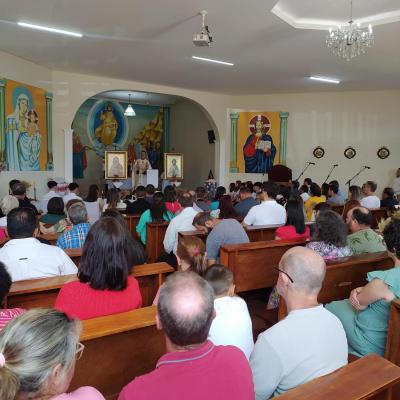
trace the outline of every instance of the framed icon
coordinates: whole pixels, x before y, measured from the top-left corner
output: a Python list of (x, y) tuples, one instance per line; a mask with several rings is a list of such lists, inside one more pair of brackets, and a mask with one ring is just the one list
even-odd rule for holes
[(105, 179), (112, 179), (116, 180), (127, 179), (128, 177), (127, 152), (128, 151), (105, 151)]
[(170, 180), (183, 180), (183, 153), (164, 153), (164, 163), (165, 179)]

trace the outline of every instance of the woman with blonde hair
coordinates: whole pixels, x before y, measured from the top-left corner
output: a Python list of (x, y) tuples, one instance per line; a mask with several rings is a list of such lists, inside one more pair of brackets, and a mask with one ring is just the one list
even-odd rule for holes
[(73, 376), (76, 360), (80, 358), (84, 347), (79, 341), (81, 326), (78, 320), (70, 319), (64, 313), (51, 309), (33, 309), (10, 321), (0, 333), (0, 400), (23, 400), (27, 399), (54, 400), (104, 400), (103, 396), (95, 389), (91, 387), (82, 387), (69, 394), (65, 393), (69, 386)]
[(19, 203), (17, 198), (11, 195), (7, 195), (1, 200), (0, 207), (2, 212), (4, 216), (0, 218), (0, 227), (6, 227), (7, 225), (7, 216), (10, 211), (15, 208), (19, 208)]

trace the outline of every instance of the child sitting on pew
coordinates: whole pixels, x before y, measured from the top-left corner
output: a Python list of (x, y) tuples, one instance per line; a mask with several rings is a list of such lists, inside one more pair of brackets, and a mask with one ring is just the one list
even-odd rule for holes
[(23, 314), (24, 310), (20, 308), (8, 309), (3, 309), (1, 308), (9, 292), (12, 282), (11, 277), (8, 272), (4, 264), (0, 261), (0, 330), (3, 329), (6, 324), (12, 319), (17, 316)]
[(232, 345), (242, 349), (248, 360), (254, 347), (252, 328), (252, 323), (247, 306), (244, 300), (234, 294), (235, 287), (233, 273), (227, 268), (219, 264), (215, 264), (206, 271), (204, 277), (212, 287), (215, 295), (214, 306), (216, 312), (216, 316), (212, 323), (209, 333), (208, 339), (216, 345)]

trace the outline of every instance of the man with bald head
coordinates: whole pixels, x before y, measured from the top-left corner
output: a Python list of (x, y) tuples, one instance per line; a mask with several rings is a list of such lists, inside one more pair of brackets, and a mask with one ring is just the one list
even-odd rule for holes
[(351, 232), (347, 238), (347, 244), (352, 250), (354, 255), (365, 253), (371, 253), (385, 251), (387, 250), (382, 237), (371, 228), (372, 220), (373, 219), (371, 211), (364, 207), (356, 207), (349, 210), (347, 214), (346, 222)]
[(294, 247), (286, 252), (281, 259), (277, 270), (279, 274), (277, 284), (278, 293), (286, 302), (288, 314), (286, 318), (282, 320), (266, 331), (260, 334), (250, 359), (255, 389), (256, 400), (264, 400), (282, 393), (320, 376), (328, 374), (347, 364), (347, 342), (345, 333), (340, 320), (318, 303), (317, 297), (322, 285), (325, 275), (326, 268), (325, 263), (321, 256), (312, 250), (304, 247)]
[(254, 400), (254, 390), (250, 366), (243, 352), (234, 346), (217, 346), (207, 340), (210, 327), (215, 314), (214, 307), (214, 292), (209, 283), (193, 272), (186, 272), (177, 272), (169, 276), (166, 282), (161, 288), (157, 308), (156, 324), (158, 329), (164, 331), (165, 335), (167, 353), (159, 359), (155, 370), (148, 374), (138, 377), (125, 387), (120, 394), (119, 400), (181, 400), (185, 399), (198, 400)]

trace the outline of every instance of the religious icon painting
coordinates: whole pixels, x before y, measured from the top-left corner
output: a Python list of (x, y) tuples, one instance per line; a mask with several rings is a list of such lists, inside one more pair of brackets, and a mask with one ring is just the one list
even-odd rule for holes
[(164, 163), (165, 179), (174, 181), (175, 180), (183, 180), (183, 153), (164, 153)]
[(316, 147), (313, 151), (313, 154), (315, 158), (319, 159), (323, 157), (325, 153), (325, 150), (321, 147), (320, 146)]
[(354, 158), (356, 154), (356, 150), (352, 147), (351, 146), (347, 147), (344, 151), (344, 154), (346, 158), (350, 159)]
[(128, 168), (127, 161), (128, 157), (127, 155), (127, 151), (105, 151), (105, 180), (116, 180), (127, 179), (128, 175)]
[(230, 114), (231, 122), (231, 138), (232, 142), (231, 167), (231, 172), (250, 173), (257, 173), (266, 174), (275, 165), (285, 163), (286, 137), (286, 132), (288, 113), (274, 112), (233, 112)]
[(377, 154), (380, 159), (385, 159), (389, 157), (390, 153), (389, 149), (383, 146), (379, 150), (378, 148)]
[(52, 127), (51, 121), (52, 99), (52, 94), (43, 89), (8, 79), (0, 79), (0, 115), (3, 116), (0, 122), (0, 148), (1, 160), (4, 170), (15, 171), (40, 171), (53, 170)]

